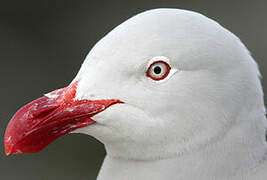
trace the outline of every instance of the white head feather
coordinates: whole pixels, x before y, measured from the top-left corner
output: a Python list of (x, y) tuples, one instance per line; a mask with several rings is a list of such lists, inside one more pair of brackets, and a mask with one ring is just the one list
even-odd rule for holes
[[(247, 49), (237, 37), (214, 21), (200, 14), (190, 11), (174, 9), (157, 9), (144, 12), (131, 18), (114, 29), (95, 45), (88, 55), (82, 67), (75, 80), (79, 80), (76, 99), (119, 99), (125, 103), (112, 106), (93, 118), (97, 124), (75, 131), (92, 135), (104, 143), (109, 156), (138, 160), (167, 158), (202, 149), (209, 145), (229, 141), (228, 146), (238, 143), (241, 148), (254, 148), (265, 144), (265, 109), (263, 101), (263, 94), (259, 78), (259, 74), (257, 66)], [(157, 83), (146, 76), (146, 67), (159, 56), (167, 58), (173, 71), (167, 80)]]

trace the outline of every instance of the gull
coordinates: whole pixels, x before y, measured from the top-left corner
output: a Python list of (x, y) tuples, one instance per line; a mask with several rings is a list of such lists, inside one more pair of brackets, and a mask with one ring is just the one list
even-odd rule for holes
[(265, 132), (266, 128), (265, 109), (259, 71), (256, 63), (247, 49), (239, 39), (232, 33), (213, 20), (198, 13), (186, 10), (161, 8), (146, 11), (129, 19), (111, 31), (94, 46), (87, 56), (79, 72), (69, 86), (49, 93), (21, 108), (13, 117), (9, 123), (5, 135), (5, 146), (6, 154), (32, 153), (40, 151), (56, 139), (70, 132), (87, 134), (96, 138), (104, 144), (107, 154), (98, 176), (98, 180), (145, 180), (149, 179), (158, 180), (172, 179), (177, 180), (203, 180), (266, 179), (267, 173)]

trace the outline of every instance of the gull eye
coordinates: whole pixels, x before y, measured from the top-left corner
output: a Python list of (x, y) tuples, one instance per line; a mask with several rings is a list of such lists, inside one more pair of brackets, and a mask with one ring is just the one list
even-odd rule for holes
[(171, 67), (169, 65), (167, 62), (159, 60), (160, 61), (156, 61), (151, 64), (148, 68), (146, 72), (146, 76), (152, 79), (153, 80), (157, 81), (162, 80), (167, 77), (170, 72)]

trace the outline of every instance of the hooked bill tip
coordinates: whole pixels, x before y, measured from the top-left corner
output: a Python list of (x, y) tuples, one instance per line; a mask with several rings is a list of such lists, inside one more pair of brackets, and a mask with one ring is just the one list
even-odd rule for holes
[(11, 149), (6, 147), (5, 150), (5, 152), (6, 156), (10, 155), (12, 153)]

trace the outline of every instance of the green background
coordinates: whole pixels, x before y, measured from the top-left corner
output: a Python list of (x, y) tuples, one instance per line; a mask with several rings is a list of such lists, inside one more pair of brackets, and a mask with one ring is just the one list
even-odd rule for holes
[(132, 1), (122, 0), (118, 1), (114, 0), (105, 1), (97, 0), (36, 0), (32, 1), (22, 0), (10, 0), (6, 1), (0, 0), (0, 108), (0, 180), (82, 180), (95, 179), (105, 154), (103, 145), (95, 139), (85, 135), (73, 134), (65, 136), (50, 145), (44, 151), (34, 154), (29, 154), (5, 156), (3, 144), (5, 127), (10, 119), (17, 109), (26, 103), (54, 89), (66, 86), (77, 73), (84, 58), (95, 43), (113, 28), (130, 17), (145, 10), (160, 7), (167, 7), (188, 9), (200, 12), (214, 19), (240, 37), (249, 49), (260, 66), (263, 77), (262, 83), (267, 91), (267, 72), (266, 68), (267, 48), (267, 0), (206, 0), (138, 0)]

